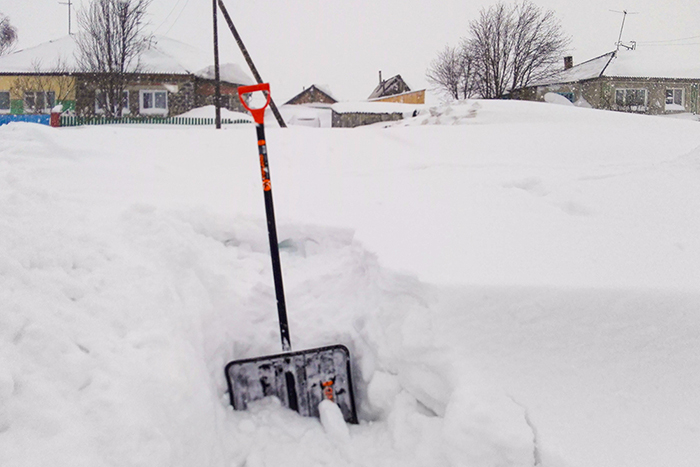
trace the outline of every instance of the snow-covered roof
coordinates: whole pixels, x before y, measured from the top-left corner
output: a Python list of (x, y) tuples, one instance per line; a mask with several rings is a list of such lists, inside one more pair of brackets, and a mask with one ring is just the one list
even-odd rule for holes
[(24, 73), (38, 71), (49, 72), (54, 71), (60, 62), (61, 66), (70, 69), (76, 69), (75, 51), (76, 49), (75, 40), (70, 35), (63, 38), (43, 43), (37, 46), (16, 51), (10, 54), (0, 57), (0, 73)]
[[(235, 84), (250, 85), (255, 84), (255, 81), (241, 69), (239, 65), (232, 63), (229, 63), (220, 65), (220, 80)], [(194, 74), (199, 77), (213, 80), (215, 77), (214, 66), (212, 65), (198, 71)]]
[(333, 94), (331, 90), (329, 85), (325, 84), (313, 84), (312, 86), (319, 90), (325, 94), (329, 97), (336, 101), (338, 101), (338, 100)]
[(700, 79), (700, 46), (686, 47), (680, 49), (664, 47), (637, 46), (635, 50), (620, 49), (616, 57), (604, 71), (604, 76), (619, 77), (638, 77)]
[(575, 82), (600, 77), (614, 56), (615, 52), (610, 52), (572, 67), (561, 71), (551, 78), (535, 83), (535, 85), (544, 85), (558, 83), (564, 83)]
[(318, 91), (323, 94), (331, 100), (335, 102), (339, 102), (333, 95), (328, 85), (323, 85), (313, 84), (309, 87), (304, 89), (304, 90), (287, 101), (286, 104), (291, 103), (304, 94), (313, 92), (314, 90)]
[[(0, 58), (0, 73), (26, 73), (37, 72), (74, 71), (78, 69), (77, 62), (78, 49), (74, 36), (66, 36), (59, 39), (43, 43), (37, 46), (20, 50)], [(180, 74), (196, 74), (204, 78), (208, 67), (212, 67), (213, 56), (187, 44), (162, 36), (155, 36), (149, 43), (148, 47), (141, 55), (140, 60), (143, 71), (149, 73)], [(236, 64), (227, 64), (222, 66), (222, 80), (239, 84), (253, 84), (252, 80)], [(56, 70), (60, 63), (61, 70)]]
[(601, 77), (653, 78), (684, 79), (700, 79), (700, 47), (693, 50), (670, 50), (659, 47), (637, 46), (634, 50), (622, 49), (610, 52), (562, 71), (553, 77), (534, 84), (535, 86), (542, 85), (568, 83)]
[(388, 79), (381, 81), (377, 87), (373, 91), (368, 98), (370, 100), (397, 94), (401, 94), (411, 90), (410, 86), (406, 83), (400, 75), (396, 75)]
[(213, 60), (213, 54), (208, 54), (194, 47), (176, 40), (161, 36), (156, 36), (149, 46), (142, 54), (140, 58), (141, 64), (144, 70), (148, 72), (157, 73), (192, 74), (211, 64)]

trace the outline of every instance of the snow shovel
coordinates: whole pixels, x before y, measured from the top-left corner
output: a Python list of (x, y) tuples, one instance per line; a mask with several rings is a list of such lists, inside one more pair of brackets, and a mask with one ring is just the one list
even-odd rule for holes
[[(282, 354), (232, 361), (226, 365), (225, 371), (231, 403), (235, 410), (245, 410), (251, 402), (270, 396), (275, 396), (287, 407), (305, 416), (319, 416), (318, 404), (327, 398), (338, 405), (346, 422), (358, 424), (353, 392), (349, 351), (344, 345), (336, 345), (301, 351), (292, 351), (283, 287), (281, 267), (273, 204), (264, 127), (264, 113), (271, 100), (269, 83), (238, 87), (238, 93), (241, 103), (253, 116), (256, 126), (269, 240), (281, 338)], [(261, 108), (251, 108), (243, 96), (258, 91), (264, 92), (267, 100)]]

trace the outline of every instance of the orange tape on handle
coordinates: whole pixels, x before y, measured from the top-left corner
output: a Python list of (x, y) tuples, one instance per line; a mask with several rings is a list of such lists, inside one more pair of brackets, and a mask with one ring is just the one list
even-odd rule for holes
[[(270, 88), (269, 83), (262, 83), (257, 85), (245, 86), (239, 86), (238, 91), (239, 99), (244, 107), (251, 113), (254, 119), (257, 124), (264, 124), (264, 116), (265, 110), (270, 103), (271, 99)], [(261, 108), (253, 108), (249, 107), (243, 96), (250, 93), (256, 92), (259, 91), (266, 91), (266, 103)]]

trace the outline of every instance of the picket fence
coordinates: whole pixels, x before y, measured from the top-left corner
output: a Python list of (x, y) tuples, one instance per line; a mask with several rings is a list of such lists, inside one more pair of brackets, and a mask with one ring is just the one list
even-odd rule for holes
[[(215, 125), (215, 118), (175, 117), (132, 117), (110, 118), (95, 116), (78, 116), (60, 115), (60, 127), (69, 127), (85, 125), (101, 125), (124, 124), (143, 124), (156, 125), (160, 124), (173, 125)], [(252, 122), (245, 119), (233, 119), (221, 118), (222, 125), (237, 124), (247, 124)]]

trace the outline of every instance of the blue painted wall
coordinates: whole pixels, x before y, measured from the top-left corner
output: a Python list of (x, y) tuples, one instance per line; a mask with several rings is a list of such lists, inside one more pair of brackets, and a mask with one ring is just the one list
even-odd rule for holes
[(50, 125), (50, 115), (0, 115), (0, 125), (7, 124), (13, 122), (24, 122), (37, 123), (46, 125)]

